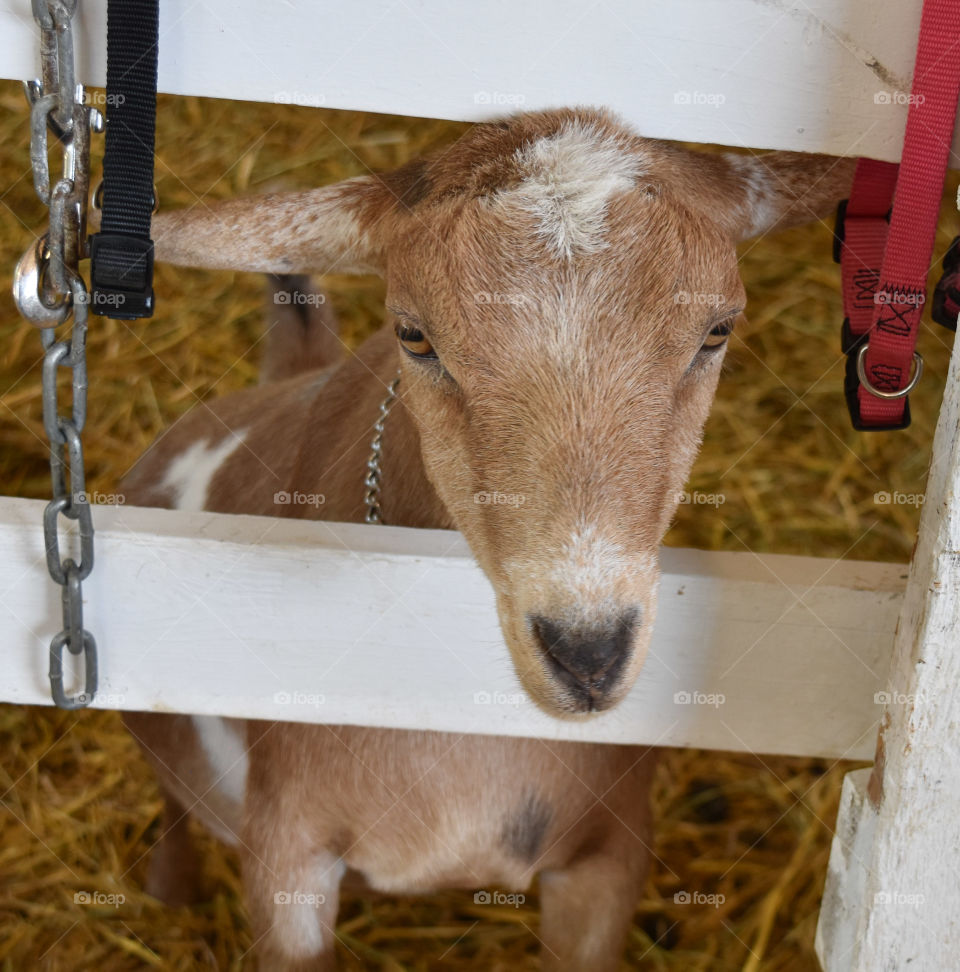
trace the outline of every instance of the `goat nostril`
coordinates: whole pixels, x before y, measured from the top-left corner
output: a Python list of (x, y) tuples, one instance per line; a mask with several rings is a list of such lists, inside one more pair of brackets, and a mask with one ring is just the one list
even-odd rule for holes
[(574, 680), (582, 686), (601, 691), (608, 689), (616, 682), (623, 667), (630, 654), (638, 619), (637, 610), (631, 610), (604, 623), (587, 626), (577, 626), (536, 615), (528, 616), (531, 628), (544, 654), (545, 660), (559, 678), (570, 686)]

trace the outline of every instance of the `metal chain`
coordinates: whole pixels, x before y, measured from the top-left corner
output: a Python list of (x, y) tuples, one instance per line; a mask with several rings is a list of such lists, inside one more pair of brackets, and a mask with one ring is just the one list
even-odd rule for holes
[(396, 393), (401, 377), (399, 371), (388, 387), (388, 394), (379, 406), (379, 416), (373, 426), (374, 434), (371, 444), (371, 453), (367, 463), (365, 503), (367, 507), (365, 521), (370, 524), (383, 524), (380, 500), (381, 495), (382, 453), (382, 445), (386, 418), (396, 399)]
[[(36, 194), (49, 208), (49, 230), (21, 257), (14, 275), (14, 298), (23, 317), (39, 328), (45, 353), (42, 370), (43, 425), (50, 443), (52, 498), (43, 511), (43, 526), (48, 570), (52, 579), (61, 586), (63, 629), (53, 637), (49, 649), (49, 674), (53, 700), (60, 708), (75, 709), (90, 705), (97, 688), (97, 656), (94, 636), (84, 628), (81, 582), (90, 575), (94, 561), (92, 516), (86, 493), (81, 435), (86, 419), (87, 370), (85, 352), (90, 295), (78, 270), (78, 261), (87, 255), (86, 218), (89, 183), (90, 132), (103, 130), (101, 113), (85, 105), (84, 87), (75, 83), (72, 23), (78, 0), (31, 0), (33, 15), (39, 25), (42, 80), (28, 82), (25, 87), (31, 110), (31, 161)], [(64, 692), (63, 649), (84, 657), (83, 691), (70, 698)], [(60, 554), (59, 515), (78, 522), (79, 562)], [(62, 173), (52, 187), (48, 155), (48, 133), (52, 133), (63, 149)], [(61, 414), (57, 380), (60, 368), (70, 369), (72, 391), (69, 415)], [(73, 314), (73, 323), (68, 337), (58, 340), (53, 330)]]

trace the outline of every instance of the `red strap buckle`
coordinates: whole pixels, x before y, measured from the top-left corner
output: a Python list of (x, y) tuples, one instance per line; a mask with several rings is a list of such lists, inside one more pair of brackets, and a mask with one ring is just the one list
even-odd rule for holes
[[(842, 340), (847, 357), (845, 392), (854, 427), (863, 430), (903, 429), (911, 422), (907, 395), (922, 375), (922, 360), (915, 350), (948, 158), (960, 92), (960, 61), (952, 53), (960, 43), (960, 22), (956, 5), (946, 0), (925, 0), (900, 166), (864, 159), (858, 161), (849, 203), (840, 212), (840, 225), (835, 233), (834, 253), (841, 258), (846, 323)], [(960, 260), (955, 251), (945, 263), (946, 275), (934, 300), (947, 316), (960, 308)], [(891, 197), (895, 197), (885, 226)]]

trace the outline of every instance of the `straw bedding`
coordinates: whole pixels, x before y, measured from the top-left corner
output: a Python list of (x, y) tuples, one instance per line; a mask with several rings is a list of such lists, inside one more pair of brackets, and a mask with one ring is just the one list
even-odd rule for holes
[[(750, 321), (734, 338), (690, 489), (724, 496), (722, 506), (682, 506), (667, 542), (710, 549), (769, 551), (906, 562), (920, 511), (914, 506), (876, 503), (876, 492), (922, 493), (951, 336), (929, 323), (919, 337), (928, 370), (912, 400), (914, 424), (907, 432), (863, 436), (850, 430), (841, 393), (839, 273), (830, 260), (830, 228), (818, 223), (742, 246)], [(212, 896), (192, 909), (168, 909), (142, 892), (146, 856), (158, 826), (159, 797), (150, 772), (113, 712), (68, 713), (0, 705), (0, 966), (5, 970), (243, 969), (253, 967), (235, 856), (203, 837)], [(663, 759), (655, 789), (658, 857), (631, 931), (624, 969), (795, 972), (817, 969), (812, 943), (841, 780), (850, 763), (676, 750)], [(153, 320), (131, 324), (96, 318), (90, 333), (90, 416), (85, 437), (89, 489), (108, 492), (159, 430), (198, 402), (256, 381), (264, 283), (255, 276), (160, 267), (157, 273), (158, 314)], [(402, 163), (464, 131), (455, 123), (271, 105), (161, 97), (159, 109), (157, 184), (164, 208), (276, 187), (311, 186)], [(477, 906), (469, 892), (417, 898), (344, 898), (338, 948), (345, 969), (426, 970), (520, 970), (536, 968), (536, 895), (520, 908)], [(48, 488), (40, 405), (38, 336), (18, 318), (5, 286), (0, 299), (0, 467), (4, 494), (43, 498)], [(8, 274), (46, 215), (30, 187), (26, 114), (18, 85), (0, 85), (0, 263)], [(329, 277), (323, 281), (354, 345), (381, 319), (382, 285), (373, 278)], [(938, 260), (955, 229), (954, 179), (945, 198)], [(714, 903), (686, 904), (676, 893), (715, 895)]]

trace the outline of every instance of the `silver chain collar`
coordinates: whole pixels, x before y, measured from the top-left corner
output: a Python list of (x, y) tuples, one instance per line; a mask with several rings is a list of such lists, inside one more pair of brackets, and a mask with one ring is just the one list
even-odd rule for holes
[(364, 481), (366, 488), (365, 497), (366, 511), (365, 522), (369, 524), (383, 524), (382, 512), (380, 502), (382, 484), (381, 480), (382, 472), (382, 450), (385, 422), (391, 408), (396, 400), (396, 393), (401, 377), (399, 371), (388, 387), (388, 393), (379, 406), (379, 415), (373, 427), (374, 435), (371, 441), (371, 452), (367, 462), (367, 473)]
[[(84, 87), (76, 84), (73, 53), (73, 18), (78, 0), (33, 0), (32, 11), (40, 29), (42, 80), (28, 82), (27, 94), (31, 109), (31, 160), (35, 192), (49, 209), (49, 230), (23, 255), (14, 273), (14, 297), (23, 316), (39, 329), (44, 353), (42, 372), (43, 424), (48, 437), (53, 499), (44, 507), (43, 522), (48, 572), (62, 590), (62, 629), (49, 644), (49, 675), (53, 700), (61, 709), (76, 709), (88, 706), (96, 694), (98, 678), (97, 647), (92, 633), (84, 627), (82, 583), (94, 567), (92, 514), (85, 490), (82, 433), (86, 418), (87, 378), (85, 349), (91, 297), (78, 270), (78, 263), (87, 253), (86, 215), (89, 178), (90, 132), (103, 129), (103, 119), (94, 108), (87, 106)], [(64, 688), (64, 649), (83, 659), (83, 685), (78, 695), (68, 696)], [(78, 523), (80, 560), (61, 554), (60, 516)], [(49, 135), (58, 141), (64, 152), (59, 173), (52, 173), (48, 158)], [(64, 368), (71, 372), (71, 402), (66, 403), (56, 381)], [(58, 339), (54, 329), (73, 315), (70, 336)]]

